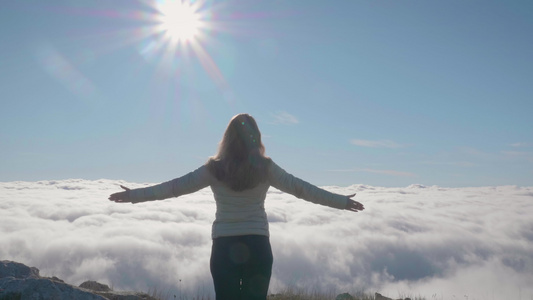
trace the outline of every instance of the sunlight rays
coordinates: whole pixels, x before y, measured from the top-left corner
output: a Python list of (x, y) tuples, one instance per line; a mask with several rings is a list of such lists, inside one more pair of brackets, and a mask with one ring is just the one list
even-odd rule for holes
[[(226, 23), (217, 22), (216, 17), (225, 7), (221, 5), (216, 5), (210, 0), (138, 0), (135, 6), (123, 7), (112, 4), (90, 6), (81, 8), (60, 7), (52, 9), (59, 13), (92, 18), (101, 18), (103, 22), (111, 22), (112, 26), (94, 28), (75, 38), (82, 39), (87, 43), (86, 47), (96, 56), (110, 55), (128, 48), (134, 48), (144, 63), (153, 66), (152, 81), (166, 84), (177, 83), (195, 88), (202, 87), (216, 87), (226, 93), (230, 93), (225, 76), (228, 76), (226, 69), (231, 68), (233, 54), (213, 56), (213, 49), (217, 43), (217, 55), (229, 48), (215, 39), (215, 33), (229, 31)], [(85, 83), (84, 87), (91, 86)], [(200, 81), (198, 76), (203, 77)]]
[(150, 57), (159, 61), (158, 65), (158, 69), (164, 69), (174, 75), (186, 76), (187, 70), (181, 69), (183, 60), (189, 60), (194, 57), (200, 62), (201, 66), (218, 88), (225, 90), (227, 88), (226, 81), (223, 74), (215, 61), (204, 46), (205, 44), (209, 44), (209, 32), (216, 29), (214, 24), (209, 18), (212, 8), (204, 1), (176, 0), (159, 0), (147, 2), (151, 9), (158, 12), (150, 17), (150, 21), (155, 24), (149, 28), (149, 33), (148, 37), (143, 38), (145, 46), (141, 49), (140, 53), (145, 57)]
[(172, 41), (176, 40), (179, 41), (190, 41), (194, 39), (198, 33), (199, 29), (202, 25), (199, 14), (197, 12), (198, 6), (190, 3), (178, 1), (165, 1), (157, 2), (156, 7), (159, 12), (157, 20), (160, 22), (159, 29), (164, 32), (166, 38)]

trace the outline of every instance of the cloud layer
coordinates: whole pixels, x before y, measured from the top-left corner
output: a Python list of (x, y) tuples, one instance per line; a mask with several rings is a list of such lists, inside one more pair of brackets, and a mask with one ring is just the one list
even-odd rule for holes
[[(533, 224), (533, 187), (515, 187), (445, 188), (414, 185), (403, 188), (385, 188), (362, 185), (354, 185), (347, 187), (324, 187), (329, 190), (343, 194), (357, 193), (357, 199), (365, 204), (366, 210), (357, 214), (312, 204), (272, 189), (268, 193), (266, 207), (271, 226), (271, 241), (274, 253), (274, 263), (271, 293), (289, 286), (310, 290), (346, 292), (359, 290), (376, 291), (395, 297), (400, 293), (445, 299), (459, 299), (466, 295), (471, 299), (506, 299), (522, 297), (526, 299), (533, 297)], [(62, 180), (64, 181), (10, 182), (0, 183), (0, 259), (15, 260), (40, 269), (43, 275), (54, 275), (76, 285), (90, 279), (113, 285), (117, 289), (140, 290), (156, 289), (179, 295), (212, 295), (213, 291), (209, 270), (210, 232), (216, 205), (209, 189), (175, 199), (139, 204), (118, 204), (107, 201), (108, 194), (119, 190), (118, 184), (136, 187), (145, 185), (106, 180)]]

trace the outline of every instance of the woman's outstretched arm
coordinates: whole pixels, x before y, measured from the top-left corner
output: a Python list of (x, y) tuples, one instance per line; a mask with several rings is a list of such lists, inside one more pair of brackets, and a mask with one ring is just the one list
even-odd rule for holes
[(119, 203), (136, 203), (140, 202), (165, 199), (195, 192), (210, 185), (210, 176), (206, 167), (202, 166), (196, 170), (178, 178), (156, 185), (148, 187), (136, 189), (130, 189), (121, 185), (121, 186), (125, 191), (120, 192), (110, 195), (109, 200)]
[(339, 209), (344, 209), (356, 212), (364, 209), (364, 206), (360, 203), (351, 199), (355, 194), (346, 196), (333, 193), (320, 188), (292, 175), (288, 173), (272, 161), (270, 166), (269, 175), (269, 179), (272, 186), (282, 191), (293, 195), (299, 198), (315, 203)]

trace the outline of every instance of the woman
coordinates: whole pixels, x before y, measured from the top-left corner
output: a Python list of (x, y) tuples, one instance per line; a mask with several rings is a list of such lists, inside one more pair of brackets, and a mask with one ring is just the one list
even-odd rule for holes
[(232, 118), (220, 143), (217, 155), (209, 159), (205, 165), (182, 177), (154, 186), (131, 190), (122, 186), (125, 191), (113, 194), (108, 199), (120, 203), (135, 203), (153, 200), (159, 200), (191, 193), (210, 186), (213, 192), (217, 207), (215, 220), (212, 227), (212, 235), (213, 241), (210, 265), (217, 300), (266, 300), (273, 260), (269, 237), (268, 223), (264, 205), (267, 191), (270, 186), (308, 201), (340, 209), (356, 212), (364, 209), (362, 204), (351, 199), (355, 195), (343, 196), (326, 191), (308, 183), (286, 172), (265, 155), (265, 149), (261, 141), (261, 134), (255, 121), (249, 114), (239, 114)]

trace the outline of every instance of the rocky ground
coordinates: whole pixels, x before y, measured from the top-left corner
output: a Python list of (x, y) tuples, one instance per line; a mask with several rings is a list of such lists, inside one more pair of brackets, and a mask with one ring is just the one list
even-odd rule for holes
[(47, 300), (51, 299), (58, 300), (70, 300), (74, 299), (81, 300), (158, 300), (144, 293), (112, 291), (107, 285), (92, 281), (87, 281), (83, 283), (78, 287), (71, 285), (56, 277), (41, 277), (37, 268), (27, 266), (23, 264), (11, 261), (0, 261), (0, 300), (16, 300), (20, 299), (35, 300)]
[[(87, 281), (78, 286), (71, 285), (56, 277), (43, 277), (39, 275), (39, 270), (34, 267), (29, 267), (21, 263), (5, 260), (0, 262), (0, 300), (70, 300), (74, 299), (79, 300), (160, 300), (144, 293), (134, 292), (114, 291), (107, 285), (99, 283), (95, 281)], [(337, 296), (334, 300), (355, 300), (361, 298), (356, 298), (349, 294), (345, 293)], [(291, 297), (287, 298), (287, 295), (280, 294), (278, 295), (270, 295), (268, 299), (301, 299), (297, 297)], [(383, 296), (376, 292), (373, 300), (394, 300)], [(410, 300), (408, 297), (404, 300)]]

